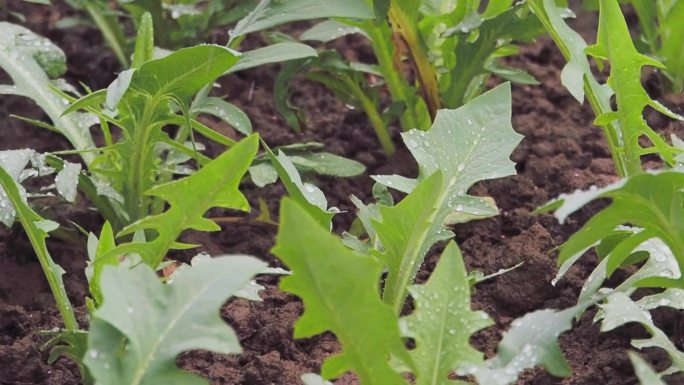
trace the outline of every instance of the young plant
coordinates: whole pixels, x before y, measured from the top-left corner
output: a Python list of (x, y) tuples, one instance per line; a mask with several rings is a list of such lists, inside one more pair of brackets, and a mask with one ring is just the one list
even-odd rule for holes
[[(641, 68), (645, 65), (662, 67), (661, 63), (637, 53), (617, 0), (600, 0), (600, 18), (598, 44), (588, 48), (581, 37), (567, 26), (561, 18), (559, 9), (552, 0), (531, 0), (529, 4), (549, 31), (568, 61), (562, 73), (562, 81), (576, 99), (582, 103), (585, 92), (597, 116), (595, 123), (604, 127), (618, 173), (623, 179), (609, 187), (564, 195), (539, 211), (553, 211), (561, 223), (572, 213), (594, 200), (602, 198), (612, 199), (612, 204), (594, 216), (560, 248), (559, 261), (561, 267), (554, 284), (589, 250), (595, 247), (601, 261), (586, 281), (579, 298), (580, 304), (600, 291), (606, 296), (595, 319), (602, 321), (601, 331), (607, 331), (629, 323), (640, 323), (652, 337), (631, 342), (636, 348), (657, 347), (667, 351), (673, 365), (667, 370), (656, 375), (642, 362), (633, 358), (639, 379), (654, 378), (647, 383), (661, 383), (660, 377), (684, 370), (684, 355), (653, 322), (649, 311), (659, 307), (684, 308), (679, 297), (684, 297), (681, 271), (684, 261), (683, 200), (684, 174), (676, 170), (681, 168), (681, 141), (673, 135), (671, 146), (650, 127), (643, 118), (643, 109), (650, 106), (673, 118), (682, 119), (648, 96), (641, 83)], [(611, 72), (607, 85), (601, 85), (593, 78), (585, 52), (610, 61)], [(633, 265), (640, 266), (634, 274), (612, 289), (601, 288), (606, 280), (619, 268)], [(664, 160), (666, 171), (654, 173), (642, 173), (641, 156), (655, 152)], [(662, 292), (634, 301), (631, 297), (639, 287), (670, 288)], [(650, 147), (643, 147), (640, 142), (643, 136), (649, 139)], [(617, 110), (612, 109), (610, 100), (615, 94)]]
[(44, 219), (30, 208), (18, 180), (33, 173), (24, 169), (31, 158), (42, 159), (28, 150), (0, 157), (0, 215), (4, 219), (7, 212), (14, 213), (22, 224), (36, 252), (65, 324), (65, 330), (54, 333), (49, 345), (55, 347), (51, 360), (58, 354), (67, 354), (81, 366), (83, 383), (130, 385), (161, 383), (208, 383), (197, 376), (178, 369), (175, 365), (178, 354), (191, 349), (207, 349), (226, 354), (241, 352), (236, 334), (220, 319), (219, 309), (231, 295), (250, 295), (251, 277), (265, 272), (265, 264), (253, 258), (242, 256), (211, 258), (196, 257), (190, 266), (181, 266), (162, 283), (155, 272), (171, 247), (189, 247), (176, 242), (176, 238), (186, 229), (209, 231), (219, 230), (218, 226), (202, 216), (208, 209), (215, 206), (242, 209), (247, 208), (246, 198), (236, 189), (257, 151), (258, 138), (252, 135), (206, 165), (202, 170), (189, 177), (158, 186), (150, 193), (166, 198), (171, 206), (163, 215), (147, 218), (129, 230), (153, 228), (158, 235), (147, 242), (136, 239), (132, 242), (116, 246), (111, 226), (105, 225), (99, 240), (92, 236), (89, 246), (91, 265), (86, 274), (90, 281), (94, 302), (86, 299), (91, 315), (87, 331), (80, 330), (62, 280), (63, 270), (50, 258), (44, 239), (60, 225)]
[[(675, 165), (675, 157), (680, 151), (670, 145), (657, 133), (649, 127), (643, 116), (643, 110), (649, 106), (674, 119), (682, 118), (651, 98), (641, 84), (641, 71), (644, 66), (664, 67), (661, 63), (638, 52), (633, 43), (626, 23), (616, 0), (601, 0), (600, 20), (597, 44), (589, 48), (579, 35), (567, 26), (561, 15), (561, 9), (556, 6), (554, 0), (532, 0), (528, 3), (552, 37), (568, 62), (560, 77), (564, 85), (579, 102), (583, 102), (585, 94), (597, 117), (594, 124), (603, 127), (619, 177), (642, 173), (641, 157), (647, 154), (657, 153), (669, 167)], [(611, 69), (607, 84), (601, 85), (594, 79), (585, 51), (598, 59), (610, 61)], [(642, 147), (641, 138), (648, 138), (650, 146)], [(614, 94), (617, 108), (613, 110), (610, 100)]]
[[(684, 265), (684, 210), (682, 206), (684, 199), (684, 173), (677, 171), (666, 171), (653, 174), (642, 174), (634, 176), (607, 187), (563, 196), (545, 209), (554, 209), (556, 217), (562, 222), (572, 213), (594, 200), (608, 198), (612, 200), (612, 204), (595, 215), (561, 247), (559, 256), (560, 270), (555, 282), (561, 278), (587, 251), (594, 247), (601, 260), (599, 264), (587, 279), (580, 295), (580, 302), (594, 295), (617, 270), (624, 267), (637, 266), (637, 271), (611, 290), (597, 317), (602, 323), (602, 331), (611, 330), (628, 323), (640, 323), (652, 337), (631, 342), (636, 348), (657, 347), (667, 351), (672, 361), (671, 367), (658, 375), (663, 376), (684, 371), (684, 354), (653, 322), (649, 312), (656, 308), (667, 307), (679, 310), (684, 309), (684, 280), (682, 276)], [(668, 288), (660, 293), (646, 296), (636, 301), (630, 298), (639, 287)]]
[[(330, 233), (330, 220), (323, 208), (301, 192), (308, 189), (291, 183), (296, 177), (292, 172), (279, 174), (292, 197), (282, 200), (280, 217), (281, 223), (273, 252), (291, 269), (292, 274), (281, 281), (281, 288), (302, 298), (306, 309), (295, 326), (295, 338), (306, 338), (328, 331), (334, 332), (343, 347), (341, 353), (327, 359), (322, 368), (322, 378), (310, 374), (302, 378), (308, 384), (322, 384), (349, 371), (355, 372), (362, 385), (408, 384), (405, 374), (409, 372), (417, 385), (446, 385), (454, 382), (449, 378), (472, 376), (482, 384), (503, 385), (513, 383), (524, 369), (542, 365), (554, 375), (567, 375), (571, 372), (556, 342), (557, 336), (571, 326), (572, 319), (590, 304), (584, 304), (559, 312), (545, 310), (530, 314), (515, 322), (502, 341), (497, 358), (484, 362), (482, 353), (470, 346), (470, 335), (492, 324), (487, 314), (470, 308), (471, 283), (458, 248), (453, 241), (447, 244), (428, 282), (422, 285), (414, 284), (415, 275), (424, 258), (435, 243), (453, 237), (446, 225), (497, 214), (492, 201), (466, 195), (467, 190), (475, 181), (509, 175), (514, 171), (508, 156), (521, 137), (510, 128), (510, 87), (505, 85), (480, 96), (457, 110), (440, 110), (433, 128), (427, 132), (414, 130), (404, 134), (404, 139), (420, 166), (420, 177), (416, 180), (395, 176), (375, 177), (379, 182), (409, 194), (394, 207), (385, 187), (378, 183), (373, 190), (380, 203), (367, 205), (354, 198), (366, 238), (358, 238), (346, 232), (342, 240)], [(410, 314), (403, 316), (409, 294), (415, 304)], [(406, 348), (406, 339), (411, 339), (416, 348)], [(287, 157), (278, 156), (281, 163), (287, 165)]]
[[(638, 17), (641, 37), (636, 43), (641, 52), (645, 52), (661, 61), (667, 67), (660, 70), (667, 80), (669, 90), (674, 93), (682, 92), (684, 88), (684, 64), (681, 59), (684, 48), (684, 27), (680, 22), (684, 14), (684, 2), (680, 0), (620, 0), (620, 4), (628, 4), (632, 6)], [(593, 0), (585, 2), (584, 7), (589, 10), (599, 10), (599, 0)]]
[[(489, 3), (482, 13), (478, 12), (480, 1), (469, 1), (440, 5), (424, 3), (418, 6), (407, 0), (373, 1), (375, 19), (357, 20), (341, 17), (318, 24), (298, 37), (303, 41), (327, 42), (348, 34), (359, 34), (369, 40), (376, 57), (377, 65), (346, 63), (339, 56), (332, 60), (301, 62), (298, 68), (294, 63), (284, 69), (283, 81), (276, 86), (280, 112), (295, 129), (300, 129), (301, 122), (287, 100), (287, 81), (293, 77), (293, 72), (313, 67), (306, 77), (324, 84), (349, 103), (360, 106), (368, 116), (386, 152), (393, 152), (387, 128), (398, 116), (404, 131), (415, 129), (428, 130), (440, 107), (456, 108), (482, 93), (487, 79), (493, 73), (507, 79), (524, 83), (537, 83), (532, 77), (522, 71), (504, 67), (498, 59), (517, 53), (515, 43), (532, 41), (541, 30), (535, 18), (528, 16), (526, 7), (509, 2)], [(385, 86), (390, 95), (392, 104), (385, 110), (379, 92)]]

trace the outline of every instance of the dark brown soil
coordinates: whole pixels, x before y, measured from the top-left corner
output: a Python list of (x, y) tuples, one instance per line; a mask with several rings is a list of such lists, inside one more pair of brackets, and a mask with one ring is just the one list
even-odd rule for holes
[[(599, 129), (591, 126), (593, 115), (589, 109), (578, 105), (560, 85), (559, 74), (564, 62), (551, 42), (544, 40), (525, 48), (513, 64), (528, 69), (543, 85), (513, 87), (514, 126), (525, 138), (512, 157), (518, 164), (519, 175), (478, 185), (472, 191), (493, 196), (501, 209), (501, 216), (456, 227), (455, 231), (469, 268), (489, 273), (523, 262), (523, 266), (494, 280), (478, 285), (473, 298), (473, 307), (487, 311), (497, 324), (473, 337), (473, 343), (490, 357), (511, 321), (529, 311), (545, 308), (564, 308), (574, 305), (581, 285), (596, 263), (590, 256), (574, 267), (556, 287), (549, 284), (557, 270), (552, 250), (579, 228), (600, 206), (594, 205), (576, 214), (562, 226), (550, 215), (531, 216), (530, 211), (561, 193), (608, 183), (616, 179), (609, 153)], [(292, 325), (303, 310), (298, 299), (277, 289), (277, 278), (267, 277), (260, 280), (268, 288), (262, 293), (263, 302), (233, 300), (223, 309), (223, 317), (234, 327), (246, 352), (238, 357), (202, 352), (189, 352), (178, 359), (181, 366), (206, 376), (215, 385), (298, 385), (300, 374), (318, 371), (322, 361), (339, 348), (333, 336), (328, 334), (306, 340), (292, 340)], [(415, 174), (416, 165), (403, 147), (392, 159), (385, 158), (362, 112), (349, 109), (321, 86), (301, 81), (295, 84), (295, 102), (308, 114), (310, 130), (295, 136), (275, 111), (271, 90), (277, 67), (269, 66), (222, 79), (222, 91), (249, 114), (257, 131), (271, 146), (314, 140), (324, 143), (327, 150), (361, 161), (368, 167), (369, 174), (386, 173)], [(47, 353), (40, 349), (44, 339), (35, 333), (61, 325), (49, 291), (29, 244), (19, 229), (0, 228), (0, 385), (31, 384), (71, 385), (79, 383), (77, 367), (64, 358), (47, 366)], [(637, 327), (623, 327), (613, 332), (600, 333), (589, 312), (560, 341), (574, 372), (568, 379), (553, 378), (541, 370), (528, 370), (517, 384), (536, 385), (625, 385), (637, 383), (626, 354), (631, 339), (644, 333)], [(69, 14), (64, 7), (24, 6), (19, 0), (9, 0), (10, 9), (23, 11), (28, 17), (26, 26), (52, 38), (70, 57), (68, 79), (74, 83), (81, 81), (96, 90), (105, 86), (114, 78), (117, 65), (113, 55), (103, 48), (97, 30), (81, 27), (64, 31), (54, 29), (54, 22)], [(259, 213), (253, 213), (244, 221), (224, 226), (222, 233), (186, 235), (210, 254), (250, 254), (280, 265), (270, 253), (276, 228), (248, 220)], [(0, 99), (0, 149), (31, 147), (40, 150), (67, 149), (67, 143), (55, 135), (9, 118), (10, 113), (41, 117), (33, 104), (20, 98), (4, 97)], [(349, 193), (368, 200), (372, 183), (367, 175), (350, 179), (320, 178), (319, 183), (333, 205), (351, 211), (336, 218), (336, 230), (345, 228), (353, 217), (348, 198)], [(51, 255), (67, 270), (66, 285), (74, 303), (82, 308), (87, 289), (83, 273), (84, 249), (50, 240)], [(243, 189), (255, 208), (259, 197), (266, 200), (273, 216), (284, 191), (279, 185), (258, 189), (246, 184)], [(684, 339), (681, 313), (658, 313), (656, 321), (680, 346)], [(369, 49), (357, 40), (347, 39), (337, 45), (345, 51), (366, 57)], [(667, 366), (667, 357), (660, 351), (650, 350), (645, 354), (660, 370)], [(668, 95), (665, 100), (678, 112), (684, 112), (684, 97)], [(80, 217), (89, 230), (98, 231), (98, 219), (82, 213)], [(664, 132), (673, 132), (676, 125), (656, 117), (653, 123)], [(437, 259), (431, 256), (418, 279), (425, 279)], [(228, 127), (210, 122), (225, 134), (235, 135)], [(355, 384), (353, 376), (347, 376), (336, 383)], [(669, 384), (684, 384), (684, 377), (671, 378)], [(191, 253), (179, 253), (176, 257), (185, 261)]]

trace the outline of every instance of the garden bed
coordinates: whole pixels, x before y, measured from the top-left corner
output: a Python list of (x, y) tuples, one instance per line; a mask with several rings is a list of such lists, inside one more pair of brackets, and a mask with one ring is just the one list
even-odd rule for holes
[[(502, 212), (500, 216), (456, 226), (456, 240), (462, 249), (468, 269), (490, 274), (523, 262), (521, 267), (474, 287), (473, 308), (486, 311), (497, 324), (473, 336), (472, 344), (490, 357), (511, 321), (530, 311), (546, 308), (561, 309), (575, 305), (582, 284), (595, 266), (596, 258), (583, 258), (555, 287), (550, 284), (557, 271), (554, 250), (602, 206), (596, 203), (580, 211), (562, 225), (550, 214), (533, 215), (531, 211), (564, 192), (609, 184), (617, 179), (609, 150), (599, 129), (591, 125), (595, 115), (587, 106), (581, 107), (560, 83), (560, 72), (565, 62), (551, 40), (542, 38), (513, 59), (514, 66), (526, 69), (541, 82), (541, 86), (513, 85), (513, 128), (526, 137), (511, 157), (517, 164), (518, 175), (475, 185), (473, 194), (493, 196)], [(348, 197), (352, 193), (367, 201), (373, 181), (367, 175), (396, 173), (414, 177), (418, 169), (408, 151), (402, 147), (389, 159), (382, 152), (363, 113), (347, 107), (322, 86), (302, 80), (295, 82), (294, 102), (304, 110), (309, 119), (309, 129), (299, 136), (289, 129), (274, 107), (271, 88), (277, 71), (273, 65), (222, 78), (221, 91), (247, 112), (260, 136), (271, 146), (310, 141), (324, 142), (326, 150), (364, 163), (368, 174), (348, 179), (320, 178), (319, 185), (332, 205), (346, 212), (335, 218), (335, 229), (346, 229), (355, 215)], [(179, 358), (179, 366), (204, 375), (215, 385), (296, 385), (303, 373), (318, 372), (323, 359), (340, 349), (331, 333), (305, 340), (293, 340), (293, 325), (304, 309), (299, 299), (278, 289), (278, 278), (271, 276), (258, 279), (267, 288), (261, 294), (263, 302), (234, 299), (223, 308), (222, 316), (235, 329), (245, 353), (236, 357), (199, 351), (187, 353)], [(62, 385), (79, 383), (78, 368), (65, 358), (50, 366), (46, 364), (48, 353), (40, 349), (46, 339), (37, 333), (62, 324), (39, 265), (34, 259), (30, 244), (21, 230), (0, 228), (0, 384), (39, 384)], [(538, 385), (624, 385), (637, 383), (627, 353), (632, 339), (644, 333), (640, 327), (623, 327), (611, 332), (599, 333), (599, 326), (591, 321), (595, 311), (589, 311), (559, 340), (574, 373), (566, 379), (555, 378), (540, 369), (526, 372), (517, 384)], [(80, 81), (97, 90), (112, 82), (117, 66), (116, 58), (103, 47), (96, 30), (81, 28), (57, 31), (53, 24), (67, 14), (66, 7), (11, 6), (27, 15), (27, 27), (50, 38), (66, 52), (70, 64), (67, 79), (74, 84)], [(184, 241), (202, 244), (201, 250), (213, 255), (230, 254), (253, 255), (275, 266), (282, 266), (270, 253), (277, 227), (253, 220), (260, 214), (256, 211), (235, 222), (224, 224), (220, 233), (186, 233)], [(1, 97), (0, 102), (0, 150), (29, 147), (41, 151), (67, 149), (69, 144), (57, 135), (10, 118), (10, 114), (38, 117), (32, 102), (16, 97)], [(66, 269), (65, 284), (81, 316), (85, 317), (83, 298), (89, 293), (83, 272), (86, 257), (82, 248), (51, 240), (48, 245), (56, 262)], [(260, 189), (247, 183), (242, 190), (255, 208), (260, 197), (266, 201), (273, 216), (277, 216), (279, 201), (285, 192), (279, 184)], [(656, 324), (680, 345), (684, 342), (684, 318), (675, 311), (655, 311)], [(56, 212), (96, 233), (101, 225), (97, 215), (85, 209), (55, 208)], [(353, 50), (355, 55), (372, 55), (357, 39), (347, 38), (336, 44), (344, 51)], [(668, 365), (668, 356), (660, 351), (646, 349), (644, 355), (661, 371)], [(684, 96), (655, 94), (677, 112), (684, 113)], [(651, 123), (663, 134), (669, 135), (677, 125), (657, 118)], [(435, 263), (436, 249), (419, 274), (419, 280), (425, 280)], [(235, 135), (230, 128), (214, 121), (204, 122), (228, 136)], [(195, 251), (174, 253), (176, 259), (187, 262)], [(356, 384), (350, 374), (335, 384)], [(670, 384), (684, 384), (684, 376), (672, 378)], [(215, 216), (235, 214), (216, 210)]]

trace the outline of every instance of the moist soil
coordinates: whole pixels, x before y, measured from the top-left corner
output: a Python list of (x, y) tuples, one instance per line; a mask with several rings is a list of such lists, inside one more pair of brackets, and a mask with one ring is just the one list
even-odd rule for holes
[[(550, 284), (557, 271), (554, 250), (605, 204), (600, 202), (584, 208), (561, 226), (551, 215), (533, 215), (532, 210), (562, 193), (607, 184), (616, 179), (610, 155), (600, 129), (592, 126), (592, 110), (577, 103), (560, 84), (559, 77), (564, 61), (551, 41), (543, 39), (525, 48), (510, 64), (529, 70), (542, 84), (537, 86), (513, 85), (513, 127), (526, 137), (511, 156), (517, 164), (518, 175), (475, 185), (471, 193), (494, 197), (502, 212), (498, 217), (456, 226), (455, 233), (469, 269), (487, 274), (524, 262), (520, 268), (477, 286), (472, 301), (474, 308), (486, 311), (497, 323), (472, 337), (472, 343), (490, 357), (512, 320), (530, 311), (546, 308), (562, 309), (574, 305), (584, 281), (596, 264), (596, 256), (586, 255), (555, 287)], [(296, 135), (275, 111), (272, 89), (278, 66), (269, 66), (222, 78), (220, 92), (246, 111), (260, 135), (272, 146), (309, 141), (322, 142), (328, 151), (360, 161), (368, 167), (367, 175), (346, 179), (318, 178), (317, 183), (325, 192), (331, 204), (346, 212), (335, 217), (335, 230), (345, 229), (353, 219), (353, 209), (348, 198), (351, 193), (369, 201), (372, 183), (368, 175), (394, 173), (414, 177), (418, 169), (407, 150), (401, 147), (391, 159), (383, 154), (363, 113), (345, 106), (323, 87), (300, 79), (294, 83), (294, 101), (308, 116), (306, 132)], [(277, 289), (278, 277), (261, 277), (263, 302), (232, 299), (222, 310), (223, 317), (236, 331), (245, 352), (240, 356), (194, 351), (178, 357), (179, 366), (207, 377), (214, 385), (298, 385), (300, 374), (319, 371), (322, 360), (340, 350), (332, 333), (302, 340), (293, 340), (293, 325), (303, 310), (300, 300)], [(0, 228), (0, 385), (36, 384), (69, 385), (80, 383), (76, 365), (63, 357), (51, 365), (47, 364), (48, 353), (40, 348), (46, 339), (37, 332), (61, 326), (59, 316), (39, 265), (21, 229)], [(603, 334), (592, 320), (594, 312), (588, 312), (559, 339), (574, 373), (568, 378), (556, 378), (539, 369), (526, 371), (517, 384), (536, 385), (637, 385), (627, 354), (631, 339), (645, 336), (641, 327), (629, 325)], [(73, 85), (81, 82), (96, 90), (107, 86), (119, 69), (113, 54), (104, 48), (98, 31), (84, 26), (61, 31), (54, 23), (75, 14), (63, 5), (48, 7), (25, 4), (17, 0), (9, 0), (9, 10), (24, 13), (27, 27), (50, 38), (66, 52), (70, 65), (66, 77)], [(260, 213), (256, 210), (237, 221), (224, 225), (220, 233), (188, 233), (184, 237), (212, 255), (245, 254), (256, 256), (275, 266), (282, 266), (270, 252), (277, 228), (254, 220)], [(43, 151), (68, 149), (68, 144), (57, 135), (10, 118), (10, 113), (44, 119), (39, 109), (25, 98), (0, 97), (0, 149), (31, 148)], [(66, 271), (65, 282), (82, 322), (86, 322), (83, 298), (88, 293), (84, 275), (85, 248), (50, 239), (48, 246), (54, 258)], [(55, 216), (74, 221), (97, 233), (102, 220), (83, 203), (76, 209), (57, 206), (51, 209)], [(266, 201), (274, 218), (284, 189), (278, 184), (259, 189), (246, 182), (242, 189), (256, 208), (260, 197)], [(684, 340), (684, 318), (680, 312), (659, 311), (654, 320), (681, 348)], [(346, 37), (334, 45), (345, 54), (361, 60), (372, 60), (372, 52), (361, 40)], [(648, 81), (650, 92), (681, 114), (684, 110), (683, 95), (660, 95), (655, 81)], [(668, 366), (668, 356), (654, 348), (643, 353), (660, 371)], [(675, 124), (648, 112), (652, 124), (666, 135), (676, 131)], [(437, 246), (417, 278), (426, 280), (437, 259)], [(228, 136), (239, 137), (232, 129), (214, 120), (205, 122)], [(579, 28), (591, 34), (596, 20), (588, 16)], [(336, 381), (336, 385), (357, 384), (352, 374)], [(185, 262), (194, 254), (186, 252), (171, 256)], [(684, 384), (684, 377), (669, 377), (669, 384)], [(249, 39), (246, 46), (261, 44), (260, 37)], [(221, 43), (226, 33), (216, 33), (216, 41)], [(218, 210), (211, 215), (235, 215)], [(215, 154), (221, 149), (210, 145), (209, 150)], [(396, 127), (393, 135), (400, 142)]]

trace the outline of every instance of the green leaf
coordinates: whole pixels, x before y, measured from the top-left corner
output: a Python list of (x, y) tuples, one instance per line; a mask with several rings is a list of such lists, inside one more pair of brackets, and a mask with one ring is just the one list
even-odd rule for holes
[(680, 22), (684, 19), (684, 2), (680, 1), (675, 1), (667, 13), (659, 28), (662, 44), (658, 53), (663, 59), (666, 67), (665, 72), (672, 83), (672, 90), (676, 93), (681, 93), (684, 89), (684, 60), (682, 60), (684, 53), (684, 23)]
[[(651, 238), (659, 238), (670, 248), (680, 267), (684, 265), (684, 213), (681, 209), (684, 198), (684, 173), (674, 172), (663, 172), (658, 174), (643, 174), (630, 177), (622, 187), (609, 189), (601, 194), (592, 194), (592, 198), (606, 197), (612, 199), (612, 204), (595, 215), (562, 246), (559, 256), (559, 263), (574, 260), (588, 249), (602, 240), (612, 235), (616, 227), (626, 224), (643, 228), (645, 236), (639, 240), (632, 236), (621, 242), (626, 246), (619, 252), (613, 251), (607, 258), (609, 274), (642, 243)], [(682, 285), (673, 279), (680, 278), (670, 271), (669, 276), (663, 275), (659, 277), (644, 278), (638, 285), (658, 286)]]
[(358, 255), (348, 249), (302, 207), (290, 198), (284, 198), (281, 204), (280, 225), (276, 245), (273, 251), (291, 270), (293, 274), (281, 280), (281, 288), (302, 298), (305, 308), (304, 313), (295, 325), (295, 338), (306, 338), (329, 331), (336, 335), (342, 346), (342, 352), (326, 360), (322, 369), (323, 377), (327, 379), (337, 377), (350, 370), (354, 372), (364, 385), (407, 384), (406, 380), (391, 368), (389, 361), (392, 356), (409, 363), (400, 335), (397, 318), (388, 306), (384, 305), (378, 295), (378, 284), (383, 266), (373, 258)]
[[(0, 163), (0, 207), (5, 208), (11, 207), (12, 216), (16, 215), (28, 237), (32, 247), (37, 256), (49, 285), (66, 328), (71, 331), (77, 330), (78, 326), (72, 306), (67, 295), (62, 277), (65, 272), (59, 265), (54, 262), (47, 249), (46, 242), (48, 232), (56, 229), (58, 224), (44, 219), (34, 211), (27, 203), (23, 190), (11, 175), (5, 169)], [(2, 221), (6, 223), (7, 218), (3, 213)]]
[(637, 354), (629, 351), (629, 356), (641, 385), (666, 385), (662, 380), (658, 374), (650, 367), (646, 361)]
[(64, 197), (67, 202), (74, 202), (76, 197), (79, 180), (79, 176), (81, 172), (81, 164), (65, 162), (64, 166), (55, 177), (55, 185), (59, 194)]
[(513, 130), (510, 122), (511, 114), (510, 85), (505, 84), (477, 98), (457, 110), (440, 110), (431, 130), (427, 132), (415, 130), (403, 134), (404, 141), (419, 164), (419, 178), (415, 180), (397, 176), (374, 176), (375, 180), (384, 185), (407, 193), (420, 188), (419, 197), (406, 200), (393, 208), (381, 208), (382, 222), (374, 225), (385, 249), (383, 260), (387, 263), (389, 270), (384, 297), (398, 313), (403, 306), (407, 288), (422, 263), (425, 254), (434, 242), (447, 236), (441, 230), (444, 224), (453, 221), (455, 213), (484, 217), (495, 215), (499, 212), (490, 200), (467, 195), (468, 188), (481, 180), (497, 178), (515, 174), (514, 164), (508, 157), (522, 137)]
[(304, 44), (293, 42), (283, 42), (249, 51), (243, 53), (236, 65), (229, 69), (227, 73), (233, 73), (244, 70), (264, 65), (265, 64), (278, 63), (318, 56), (317, 51), (309, 46)]
[(205, 97), (207, 98), (202, 98), (197, 102), (193, 103), (191, 110), (193, 114), (203, 113), (212, 115), (222, 120), (241, 133), (247, 135), (252, 134), (252, 125), (250, 120), (246, 113), (235, 105), (217, 97)]
[(337, 39), (341, 37), (353, 34), (360, 34), (365, 35), (365, 32), (360, 28), (356, 26), (344, 24), (335, 20), (327, 20), (317, 24), (304, 32), (299, 36), (299, 40), (304, 41), (318, 41), (324, 43)]
[(414, 338), (417, 347), (410, 352), (416, 367), (417, 385), (448, 385), (454, 383), (447, 378), (453, 370), (466, 364), (478, 363), (482, 361), (482, 353), (473, 348), (470, 344), (472, 334), (493, 324), (485, 312), (472, 311), (470, 303), (470, 284), (462, 257), (458, 247), (454, 242), (450, 242), (442, 254), (435, 270), (426, 285), (414, 285), (409, 290), (415, 302), (416, 310), (409, 316), (402, 319), (402, 324), (405, 336)]
[(603, 314), (603, 321), (601, 327), (601, 331), (605, 332), (630, 323), (640, 323), (648, 332), (651, 338), (641, 339), (635, 339), (631, 342), (634, 347), (641, 349), (655, 347), (661, 348), (667, 352), (671, 359), (671, 366), (663, 373), (668, 374), (676, 372), (684, 371), (684, 352), (678, 350), (674, 343), (670, 340), (666, 334), (655, 325), (649, 312), (630, 299), (628, 295), (622, 292), (616, 292), (608, 296), (606, 304), (601, 305), (601, 310)]
[(237, 188), (257, 152), (259, 140), (256, 135), (252, 135), (210, 162), (194, 174), (185, 178), (157, 186), (148, 191), (147, 195), (159, 197), (170, 204), (169, 209), (160, 215), (147, 217), (125, 228), (120, 235), (132, 234), (138, 231), (154, 230), (158, 236), (146, 242), (133, 242), (120, 245), (101, 256), (94, 264), (94, 278), (91, 282), (91, 291), (100, 303), (99, 278), (105, 265), (117, 264), (120, 256), (130, 253), (139, 254), (144, 262), (150, 266), (156, 268), (170, 249), (180, 246), (175, 241), (186, 228), (201, 231), (217, 231), (221, 228), (215, 223), (203, 217), (206, 211), (214, 207), (227, 208), (248, 211), (249, 207), (247, 200)]
[(176, 367), (176, 358), (187, 350), (203, 349), (225, 354), (235, 354), (241, 351), (237, 336), (222, 320), (219, 310), (229, 297), (248, 284), (251, 278), (265, 268), (266, 264), (250, 257), (234, 256), (194, 260), (191, 267), (185, 266), (177, 269), (167, 284), (162, 283), (152, 269), (144, 264), (129, 270), (125, 267), (107, 267), (102, 275), (103, 303), (93, 316), (88, 344), (89, 348), (84, 361), (99, 385), (208, 384), (206, 380)]
[[(631, 40), (629, 30), (621, 11), (617, 0), (601, 0), (601, 8), (597, 44), (588, 48), (588, 52), (594, 56), (607, 59), (611, 64), (611, 71), (607, 84), (615, 91), (617, 108), (616, 117), (620, 124), (623, 138), (625, 155), (629, 162), (630, 173), (636, 173), (641, 171), (640, 157), (647, 151), (654, 151), (661, 155), (669, 165), (675, 165), (674, 154), (671, 148), (660, 135), (650, 128), (643, 116), (643, 110), (649, 106), (672, 118), (683, 119), (649, 97), (641, 82), (642, 67), (649, 66), (660, 68), (665, 67), (656, 60), (639, 53)], [(647, 136), (654, 147), (644, 149), (639, 142), (642, 136)]]
[[(5, 52), (0, 57), (0, 68), (6, 72), (13, 81), (13, 85), (0, 85), (0, 94), (11, 94), (30, 98), (45, 111), (54, 126), (71, 144), (76, 151), (91, 150), (95, 146), (88, 128), (98, 121), (93, 115), (77, 113), (63, 116), (68, 103), (65, 99), (53, 91), (50, 78), (58, 76), (64, 73), (66, 69), (66, 59), (63, 52), (50, 41), (21, 26), (5, 22), (0, 22), (0, 50)], [(81, 156), (87, 165), (94, 160), (94, 154), (90, 152), (82, 152)]]
[(482, 385), (505, 385), (514, 383), (523, 370), (533, 368), (538, 365), (542, 365), (550, 374), (560, 377), (569, 376), (571, 369), (563, 355), (557, 340), (560, 334), (570, 329), (574, 318), (594, 302), (590, 301), (561, 311), (557, 311), (545, 309), (531, 313), (513, 321), (511, 329), (505, 333), (498, 347), (496, 356), (488, 360), (482, 365), (468, 365), (461, 367), (457, 374), (462, 375), (473, 375)]
[(301, 170), (315, 172), (315, 174), (345, 178), (358, 176), (364, 173), (366, 169), (364, 165), (358, 162), (335, 154), (324, 152), (298, 152), (289, 156), (292, 162)]
[(148, 61), (152, 60), (154, 55), (154, 30), (152, 17), (150, 13), (146, 12), (142, 16), (139, 23), (133, 56), (133, 61), (130, 68), (138, 68)]
[[(490, 19), (484, 19), (479, 15), (475, 14), (475, 24), (467, 27), (476, 29), (471, 32), (463, 25), (458, 25), (445, 31), (442, 38), (454, 35), (451, 39), (455, 39), (455, 59), (447, 61), (444, 78), (440, 81), (445, 105), (450, 108), (458, 107), (481, 93), (484, 88), (483, 80), (488, 76), (489, 71), (498, 67), (494, 62), (498, 52), (505, 43), (515, 42), (532, 42), (541, 32), (536, 19), (524, 14), (523, 9), (524, 5), (519, 4), (506, 7), (506, 11)], [(446, 44), (440, 49), (445, 50), (453, 49), (453, 44)], [(517, 79), (530, 82), (529, 76), (521, 79), (518, 73)], [(444, 55), (453, 55), (450, 51)], [(507, 1), (499, 1), (500, 5)], [(506, 72), (498, 71), (501, 75)], [(473, 40), (472, 35), (477, 36)]]
[[(606, 84), (599, 84), (593, 75), (586, 53), (587, 45), (581, 36), (567, 25), (563, 19), (565, 10), (557, 6), (555, 0), (529, 0), (529, 5), (554, 40), (567, 62), (561, 73), (561, 82), (579, 103), (583, 103), (585, 94), (594, 112), (597, 117), (605, 116), (612, 111), (611, 104), (611, 97), (614, 91)], [(623, 146), (623, 136), (620, 124), (615, 118), (603, 123), (604, 132), (619, 176), (624, 176), (629, 174), (627, 163), (624, 152), (619, 149)]]
[(239, 54), (225, 47), (217, 45), (200, 45), (193, 47), (181, 49), (163, 58), (146, 62), (134, 73), (129, 89), (144, 94), (151, 95), (155, 97), (164, 96), (174, 96), (183, 101), (189, 99), (207, 84), (212, 82), (239, 61)]
[(327, 208), (327, 201), (323, 192), (318, 188), (311, 184), (303, 182), (299, 173), (292, 162), (283, 151), (279, 151), (277, 157), (265, 144), (263, 145), (271, 162), (289, 195), (304, 208), (321, 225), (330, 229), (332, 218), (336, 212)]
[(274, 27), (283, 24), (296, 21), (327, 18), (332, 17), (362, 19), (373, 19), (375, 15), (365, 0), (348, 0), (344, 1), (330, 0), (294, 0), (282, 1), (262, 0), (253, 11), (238, 23), (231, 33), (231, 39), (253, 32)]

